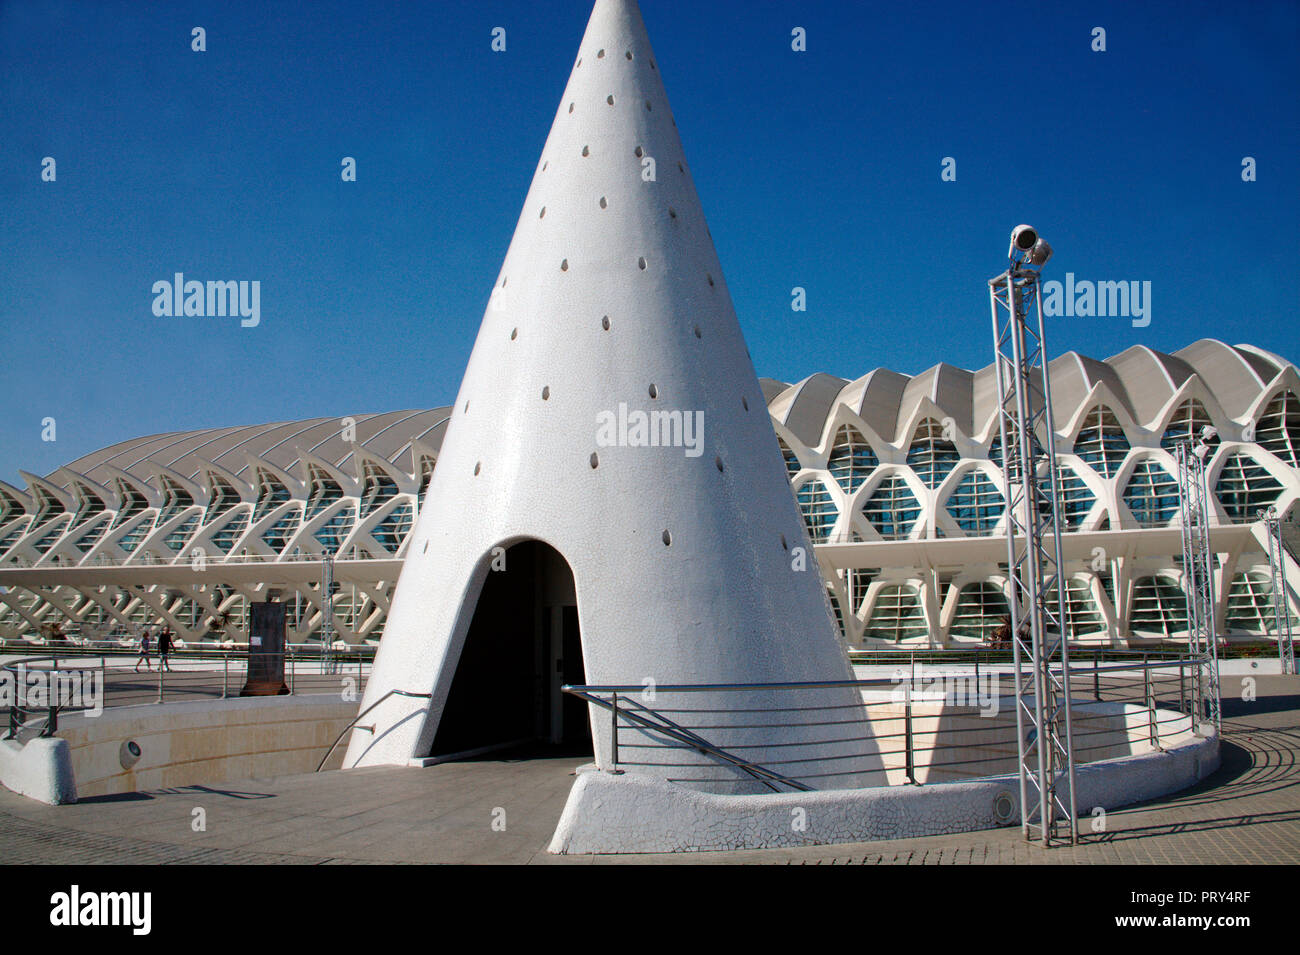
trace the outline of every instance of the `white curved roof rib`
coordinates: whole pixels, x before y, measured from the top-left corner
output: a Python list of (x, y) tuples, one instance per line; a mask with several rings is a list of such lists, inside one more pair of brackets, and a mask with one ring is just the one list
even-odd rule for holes
[(768, 378), (760, 378), (760, 386), (763, 392), (764, 400), (770, 405), (775, 398), (791, 386), (790, 384), (776, 379)]
[(1272, 377), (1289, 367), (1295, 367), (1292, 363), (1279, 355), (1253, 345), (1240, 343), (1233, 346), (1238, 351), (1254, 357), (1272, 367), (1272, 374), (1264, 377)]
[(1135, 420), (1144, 427), (1151, 426), (1184, 383), (1196, 373), (1188, 363), (1177, 357), (1158, 352), (1144, 345), (1134, 345), (1120, 354), (1107, 360), (1106, 364), (1114, 370), (1124, 385)]
[(909, 379), (905, 376), (887, 369), (878, 368), (845, 386), (840, 395), (839, 401), (845, 404), (886, 442), (891, 441), (895, 435), (904, 393)]
[(1132, 420), (1136, 418), (1127, 390), (1115, 369), (1105, 362), (1090, 358), (1071, 351), (1052, 360), (1049, 367), (1055, 425), (1058, 431), (1064, 431), (1067, 423), (1087, 400), (1089, 395), (1097, 385), (1104, 384), (1119, 407), (1110, 409)]
[[(166, 472), (194, 494), (197, 503), (208, 499), (210, 470), (235, 486), (245, 501), (256, 500), (255, 481), (243, 453), (292, 474), (303, 452), (347, 473), (361, 466), (347, 460), (357, 449), (418, 486), (420, 456), (437, 457), (450, 419), (450, 407), (355, 415), (357, 445), (342, 441), (342, 416), (149, 435), (111, 445), (56, 468), (42, 478), (27, 478), (27, 490), (0, 481), (0, 488), (30, 514), (37, 508), (30, 485), (34, 479), (69, 509), (76, 508), (75, 484), (82, 483), (112, 510), (120, 509), (115, 479), (121, 479), (158, 507), (163, 499), (156, 475)], [(1104, 381), (1123, 407), (1112, 409), (1145, 427), (1155, 427), (1169, 414), (1168, 402), (1195, 375), (1210, 401), (1235, 420), (1247, 415), (1281, 374), (1297, 366), (1278, 355), (1256, 347), (1202, 339), (1170, 355), (1138, 344), (1103, 362), (1072, 352), (1054, 358), (1051, 368), (1057, 428), (1064, 432), (1095, 384)], [(879, 368), (851, 382), (824, 373), (791, 385), (772, 379), (759, 380), (772, 416), (812, 448), (823, 440), (827, 419), (843, 404), (885, 439), (909, 439), (896, 433), (911, 418), (921, 397), (927, 398), (955, 420), (960, 431), (975, 439), (996, 419), (996, 376), (993, 364), (974, 372), (941, 363), (914, 377)]]
[[(154, 434), (118, 443), (86, 455), (56, 469), (42, 480), (61, 489), (70, 489), (74, 475), (110, 494), (113, 478), (122, 478), (145, 492), (159, 467), (189, 487), (207, 492), (206, 470), (214, 470), (243, 491), (250, 486), (247, 454), (282, 471), (289, 471), (305, 449), (337, 468), (354, 452), (354, 444), (342, 440), (342, 416), (195, 431)], [(391, 463), (409, 448), (414, 432), (434, 451), (439, 447), (449, 408), (355, 414), (357, 446)], [(25, 502), (29, 494), (12, 488)]]
[(808, 447), (815, 447), (820, 443), (826, 422), (840, 392), (847, 383), (844, 379), (824, 373), (817, 373), (793, 385), (780, 395), (769, 407), (773, 416), (789, 429), (796, 438)]
[(1227, 414), (1234, 419), (1246, 414), (1258, 398), (1260, 390), (1275, 376), (1276, 370), (1261, 356), (1228, 345), (1218, 340), (1201, 339), (1180, 350), (1174, 354), (1191, 366), (1214, 394)]
[[(952, 418), (960, 432), (970, 435), (972, 430), (974, 373), (945, 363), (940, 363), (912, 378), (905, 389), (903, 396), (903, 407), (912, 412), (924, 397), (944, 411), (944, 416)], [(897, 434), (897, 441), (910, 442), (910, 435)], [(909, 419), (900, 417), (899, 426), (906, 426)]]

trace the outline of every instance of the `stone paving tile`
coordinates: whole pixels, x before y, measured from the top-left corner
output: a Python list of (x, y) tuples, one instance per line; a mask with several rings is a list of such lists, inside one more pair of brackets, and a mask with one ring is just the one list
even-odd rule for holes
[[(0, 789), (0, 858), (9, 863), (269, 864), (422, 863), (654, 864), (1077, 865), (1110, 864), (1294, 864), (1300, 861), (1300, 679), (1261, 677), (1258, 702), (1239, 702), (1240, 681), (1224, 680), (1224, 765), (1212, 778), (1182, 793), (1106, 814), (1107, 832), (1091, 832), (1091, 817), (1081, 819), (1079, 845), (1045, 850), (1022, 839), (1017, 828), (876, 843), (736, 852), (663, 855), (556, 857), (544, 852), (573, 781), (577, 758), (472, 761), (422, 769), (381, 768), (242, 781), (226, 787), (182, 787), (129, 797), (103, 798), (65, 807), (46, 807)], [(207, 812), (207, 832), (191, 832), (191, 810), (199, 805)], [(490, 827), (497, 806), (506, 809), (507, 829), (499, 833)]]

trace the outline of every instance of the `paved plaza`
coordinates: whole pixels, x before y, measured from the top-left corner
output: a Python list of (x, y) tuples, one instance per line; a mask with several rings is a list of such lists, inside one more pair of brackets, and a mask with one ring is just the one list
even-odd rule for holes
[(1079, 846), (1046, 850), (1022, 841), (1017, 828), (885, 842), (775, 850), (667, 855), (555, 857), (545, 851), (582, 758), (575, 756), (494, 757), (423, 768), (373, 768), (99, 797), (69, 806), (49, 807), (0, 790), (0, 857), (9, 863), (97, 864), (545, 863), (1084, 864), (1259, 864), (1300, 862), (1300, 678), (1258, 676), (1258, 699), (1244, 702), (1241, 677), (1224, 677), (1224, 766), (1200, 785), (1182, 793), (1107, 814), (1103, 831), (1093, 831), (1093, 817), (1082, 819)]

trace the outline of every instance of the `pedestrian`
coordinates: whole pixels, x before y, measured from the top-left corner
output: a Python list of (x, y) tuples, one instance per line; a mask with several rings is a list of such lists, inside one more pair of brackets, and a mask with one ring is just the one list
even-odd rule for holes
[(134, 670), (138, 673), (140, 662), (144, 662), (148, 671), (151, 671), (150, 650), (151, 637), (150, 633), (147, 629), (142, 632), (140, 643), (139, 656)]
[(172, 647), (172, 634), (169, 628), (164, 627), (159, 636), (158, 643), (158, 650), (160, 658), (160, 670), (165, 668), (168, 672), (172, 669), (168, 661), (170, 651)]

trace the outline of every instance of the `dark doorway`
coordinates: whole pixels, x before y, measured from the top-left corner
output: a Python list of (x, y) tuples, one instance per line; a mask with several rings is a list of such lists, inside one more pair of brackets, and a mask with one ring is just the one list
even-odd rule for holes
[(531, 754), (590, 754), (592, 749), (587, 706), (560, 690), (561, 685), (585, 683), (574, 583), (569, 565), (555, 549), (535, 540), (511, 546), (488, 573), (469, 628), (430, 755), (442, 756), (516, 744)]

